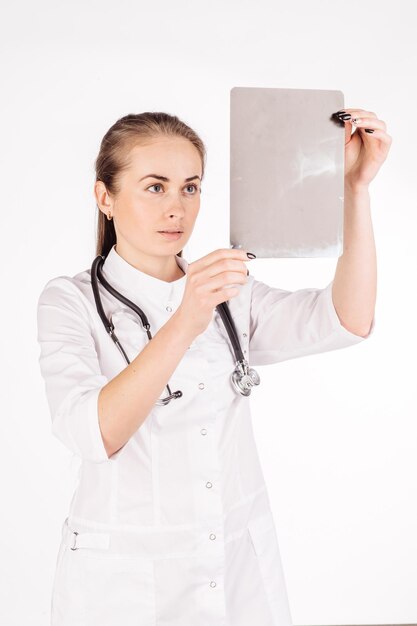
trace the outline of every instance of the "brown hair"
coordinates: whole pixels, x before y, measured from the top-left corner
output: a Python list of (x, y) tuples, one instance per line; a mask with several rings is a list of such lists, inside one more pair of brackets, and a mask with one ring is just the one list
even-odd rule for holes
[[(155, 138), (160, 135), (184, 137), (194, 145), (200, 154), (202, 165), (202, 177), (203, 179), (206, 160), (206, 150), (203, 142), (196, 132), (177, 117), (163, 112), (145, 112), (138, 114), (129, 114), (117, 120), (106, 133), (101, 142), (99, 153), (95, 161), (96, 181), (102, 181), (105, 185), (108, 192), (114, 195), (118, 193), (120, 189), (118, 177), (121, 172), (129, 167), (129, 153), (134, 146), (140, 144), (143, 139), (147, 140)], [(96, 205), (98, 210), (96, 255), (107, 256), (111, 248), (116, 242), (116, 235), (113, 220), (108, 220), (106, 216)], [(182, 257), (182, 249), (178, 254)]]

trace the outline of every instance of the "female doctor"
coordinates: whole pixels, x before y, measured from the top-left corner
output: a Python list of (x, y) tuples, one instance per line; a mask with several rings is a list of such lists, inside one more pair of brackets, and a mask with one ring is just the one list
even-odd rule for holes
[[(106, 330), (92, 288), (92, 267), (71, 276), (59, 276), (46, 283), (38, 302), (39, 361), (51, 414), (53, 432), (81, 461), (78, 483), (63, 525), (52, 594), (51, 626), (291, 626), (291, 617), (272, 512), (252, 432), (249, 398), (236, 392), (229, 378), (235, 364), (233, 349), (216, 306), (227, 300), (241, 346), (250, 366), (263, 365), (358, 344), (373, 333), (376, 290), (376, 259), (370, 214), (368, 186), (387, 155), (391, 139), (376, 114), (360, 109), (347, 109), (339, 114), (346, 123), (344, 252), (338, 261), (335, 279), (323, 289), (306, 288), (292, 292), (269, 286), (247, 274), (246, 262), (251, 258), (242, 249), (218, 249), (189, 264), (181, 253), (191, 235), (199, 212), (206, 149), (197, 134), (177, 117), (162, 113), (130, 114), (118, 120), (104, 135), (96, 162), (95, 198), (99, 209), (97, 255), (102, 255), (102, 278), (146, 314), (152, 338), (144, 331), (140, 316), (99, 282), (98, 289), (104, 314), (112, 323), (124, 355)], [(164, 404), (168, 382), (175, 397)]]

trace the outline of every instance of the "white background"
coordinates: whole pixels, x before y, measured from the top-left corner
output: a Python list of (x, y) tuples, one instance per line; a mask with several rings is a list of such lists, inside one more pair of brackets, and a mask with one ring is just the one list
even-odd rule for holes
[[(416, 261), (416, 60), (416, 5), (412, 0), (396, 2), (275, 1), (147, 2), (89, 0), (68, 2), (26, 1), (3, 6), (0, 22), (1, 62), (1, 265), (1, 444), (0, 621), (8, 626), (49, 624), (50, 595), (61, 528), (73, 490), (78, 462), (50, 432), (50, 418), (37, 360), (36, 302), (45, 282), (56, 275), (72, 275), (91, 266), (95, 253), (96, 206), (93, 199), (94, 163), (102, 136), (116, 120), (126, 114), (156, 109), (177, 115), (198, 132), (209, 150), (200, 214), (183, 256), (190, 262), (219, 247), (229, 247), (229, 91), (234, 86), (339, 89), (345, 94), (345, 106), (368, 109), (385, 121), (393, 142), (388, 159), (370, 186), (373, 222), (378, 256), (378, 291), (375, 332), (371, 339), (350, 348), (258, 368), (262, 381), (251, 397), (255, 434), (276, 522), (294, 624), (360, 624), (417, 622), (417, 536)], [(337, 259), (256, 259), (247, 264), (255, 278), (281, 288), (324, 287), (333, 277)]]

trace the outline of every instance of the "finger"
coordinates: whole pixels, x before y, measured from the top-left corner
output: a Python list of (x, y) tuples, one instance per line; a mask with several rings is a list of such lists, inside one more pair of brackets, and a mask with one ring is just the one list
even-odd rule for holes
[(352, 124), (351, 122), (352, 114), (349, 112), (354, 110), (346, 108), (335, 113), (334, 116), (336, 118), (345, 125), (345, 146), (352, 140), (354, 133), (352, 133)]
[(351, 141), (352, 137), (352, 125), (349, 121), (345, 121), (345, 145)]
[[(362, 109), (347, 108), (337, 112), (336, 115), (338, 119), (346, 124), (353, 124), (357, 126), (356, 122), (364, 120), (379, 120), (374, 112), (370, 112)], [(346, 133), (346, 141), (350, 140), (350, 135), (352, 128), (351, 126), (348, 126)], [(373, 125), (369, 122), (365, 125), (369, 129), (368, 132), (373, 129)], [(379, 119), (383, 126), (376, 126), (378, 127), (386, 129), (386, 123)]]
[(246, 268), (242, 272), (239, 266), (235, 271), (232, 267), (226, 270), (213, 273), (208, 270), (205, 271), (203, 275), (205, 287), (208, 290), (225, 288), (226, 284), (231, 285), (236, 284), (241, 286), (247, 282), (247, 273)]
[(248, 270), (245, 264), (249, 259), (227, 259), (223, 258), (218, 261), (211, 264), (208, 268), (212, 272), (214, 267), (216, 273), (221, 273), (227, 271), (231, 271), (244, 273)]
[(350, 121), (351, 123), (359, 128), (363, 128), (376, 129), (386, 130), (386, 125), (384, 121), (377, 118), (365, 117), (361, 117), (352, 117)]
[[(377, 129), (386, 131), (386, 125), (384, 121), (380, 120), (376, 117), (366, 117), (364, 114), (362, 117), (356, 116), (357, 117), (350, 115), (346, 110), (346, 113), (342, 113), (342, 112), (338, 114), (339, 119), (347, 125), (349, 124), (346, 129), (346, 142), (350, 140), (350, 136), (352, 125), (358, 128), (362, 131), (361, 136), (364, 132), (368, 135), (374, 134)], [(348, 119), (348, 115), (350, 116)]]
[(392, 137), (388, 134), (382, 129), (372, 129), (374, 133), (368, 133), (367, 134), (366, 129), (359, 129), (364, 132), (363, 133), (363, 137), (366, 137), (373, 138), (369, 140), (371, 140), (375, 138), (381, 141), (385, 144), (390, 145), (392, 142)]
[(336, 114), (338, 115), (342, 113), (350, 114), (352, 118), (353, 117), (377, 117), (377, 115), (373, 112), (357, 108), (345, 108), (342, 110), (337, 112)]
[(243, 261), (249, 261), (250, 259), (247, 255), (247, 251), (237, 248), (223, 248), (214, 250), (205, 256), (189, 264), (189, 266), (196, 267), (200, 266), (200, 269), (207, 268), (216, 262), (222, 259), (226, 258), (235, 259)]

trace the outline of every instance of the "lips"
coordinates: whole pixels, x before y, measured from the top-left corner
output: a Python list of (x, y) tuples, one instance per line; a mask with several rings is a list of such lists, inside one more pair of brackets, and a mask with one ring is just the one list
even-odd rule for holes
[(172, 230), (171, 229), (169, 230), (158, 231), (158, 232), (173, 233), (181, 233), (184, 231), (180, 230), (174, 230), (176, 229)]

